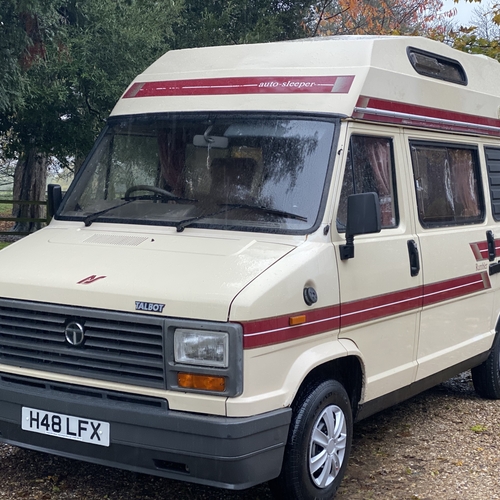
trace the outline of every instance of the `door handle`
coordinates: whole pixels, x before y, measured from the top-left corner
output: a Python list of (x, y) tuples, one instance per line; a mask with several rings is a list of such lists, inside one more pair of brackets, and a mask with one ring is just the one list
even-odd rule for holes
[(410, 268), (410, 273), (413, 278), (418, 275), (420, 271), (420, 266), (419, 253), (417, 245), (414, 240), (408, 240), (407, 243), (409, 256)]
[(496, 249), (495, 238), (493, 233), (491, 230), (487, 230), (489, 231), (486, 231), (487, 242), (488, 254), (488, 258), (490, 262), (496, 259)]
[(493, 263), (489, 265), (489, 274), (490, 276), (495, 274), (500, 273), (500, 262), (496, 262), (498, 263)]

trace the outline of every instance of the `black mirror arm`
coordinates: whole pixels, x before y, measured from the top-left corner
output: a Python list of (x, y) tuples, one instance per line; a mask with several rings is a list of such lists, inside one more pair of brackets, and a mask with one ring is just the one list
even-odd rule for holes
[(340, 256), (341, 260), (345, 260), (349, 259), (354, 258), (354, 235), (347, 235), (346, 238), (346, 244), (340, 245), (339, 248)]

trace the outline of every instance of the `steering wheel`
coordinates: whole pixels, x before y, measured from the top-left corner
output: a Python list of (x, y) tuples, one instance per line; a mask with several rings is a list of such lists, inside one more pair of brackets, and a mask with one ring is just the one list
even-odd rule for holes
[(168, 191), (158, 187), (147, 185), (135, 185), (128, 188), (124, 195), (124, 199), (128, 202), (131, 198), (131, 193), (138, 191), (148, 191), (160, 196), (161, 197), (169, 199), (178, 199), (178, 197), (172, 193)]

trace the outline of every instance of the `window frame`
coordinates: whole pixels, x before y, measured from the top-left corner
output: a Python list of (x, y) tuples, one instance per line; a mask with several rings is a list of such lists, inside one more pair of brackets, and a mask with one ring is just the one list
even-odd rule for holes
[[(411, 172), (413, 179), (413, 183), (415, 195), (417, 215), (420, 224), (423, 229), (430, 229), (448, 227), (455, 227), (475, 225), (483, 223), (486, 217), (486, 203), (483, 184), (478, 144), (471, 144), (450, 142), (435, 140), (409, 139), (408, 143), (410, 155)], [(419, 197), (415, 167), (412, 148), (415, 146), (434, 148), (442, 148), (446, 150), (450, 149), (471, 151), (472, 155), (473, 167), (477, 189), (478, 205), (480, 212), (478, 216), (464, 218), (459, 220), (429, 221), (423, 220), (421, 206), (421, 197)]]
[[(88, 166), (92, 158), (103, 141), (109, 129), (121, 123), (132, 121), (138, 123), (158, 120), (159, 121), (171, 119), (188, 119), (194, 117), (230, 116), (236, 119), (249, 117), (253, 119), (270, 118), (329, 123), (333, 124), (333, 136), (329, 147), (330, 149), (325, 166), (325, 177), (321, 189), (317, 194), (319, 202), (315, 220), (306, 228), (280, 228), (251, 226), (235, 224), (229, 225), (195, 221), (188, 227), (212, 230), (237, 231), (256, 233), (302, 235), (313, 234), (321, 225), (325, 214), (331, 182), (341, 127), (341, 116), (333, 113), (321, 113), (313, 112), (309, 113), (274, 111), (223, 111), (217, 112), (197, 111), (195, 112), (165, 112), (119, 115), (109, 117), (104, 128), (94, 144), (89, 154), (76, 175), (54, 217), (56, 220), (81, 222), (83, 217), (63, 214), (67, 203), (79, 183), (84, 181), (89, 174)], [(162, 221), (131, 219), (119, 219), (104, 215), (97, 222), (115, 224), (124, 224), (166, 227), (174, 227), (176, 226)]]
[[(427, 77), (452, 83), (459, 85), (466, 86), (468, 85), (468, 80), (466, 72), (461, 63), (457, 60), (410, 46), (407, 49), (407, 55), (410, 63), (415, 71), (419, 74)], [(427, 70), (415, 59), (419, 56), (421, 56), (433, 59), (438, 63), (453, 69), (456, 70), (459, 75), (459, 80), (440, 73)]]
[(337, 213), (336, 228), (338, 233), (345, 233), (346, 228), (341, 226), (338, 216), (342, 200), (342, 194), (344, 182), (346, 175), (351, 175), (353, 188), (353, 193), (349, 194), (357, 194), (356, 188), (356, 184), (354, 176), (354, 164), (351, 159), (351, 168), (348, 168), (348, 160), (350, 156), (352, 159), (352, 139), (356, 137), (385, 140), (389, 142), (390, 146), (390, 151), (392, 194), (392, 204), (394, 211), (394, 217), (395, 221), (394, 225), (386, 226), (382, 226), (382, 230), (390, 230), (398, 228), (400, 224), (400, 218), (398, 194), (397, 183), (394, 148), (395, 137), (391, 135), (364, 133), (364, 131), (355, 131), (349, 137), (349, 141), (343, 176), (341, 182), (341, 190), (337, 205)]

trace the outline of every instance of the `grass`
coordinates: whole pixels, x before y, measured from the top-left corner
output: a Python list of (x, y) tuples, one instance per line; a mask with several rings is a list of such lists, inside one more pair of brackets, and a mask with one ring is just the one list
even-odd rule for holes
[(12, 210), (12, 203), (2, 203), (2, 200), (12, 200), (12, 192), (5, 191), (1, 191), (3, 192), (0, 192), (0, 214), (10, 214)]
[(481, 424), (478, 424), (471, 427), (471, 430), (476, 433), (481, 433), (487, 431), (487, 427)]
[(0, 242), (0, 250), (4, 248), (9, 245), (11, 244), (8, 242)]

